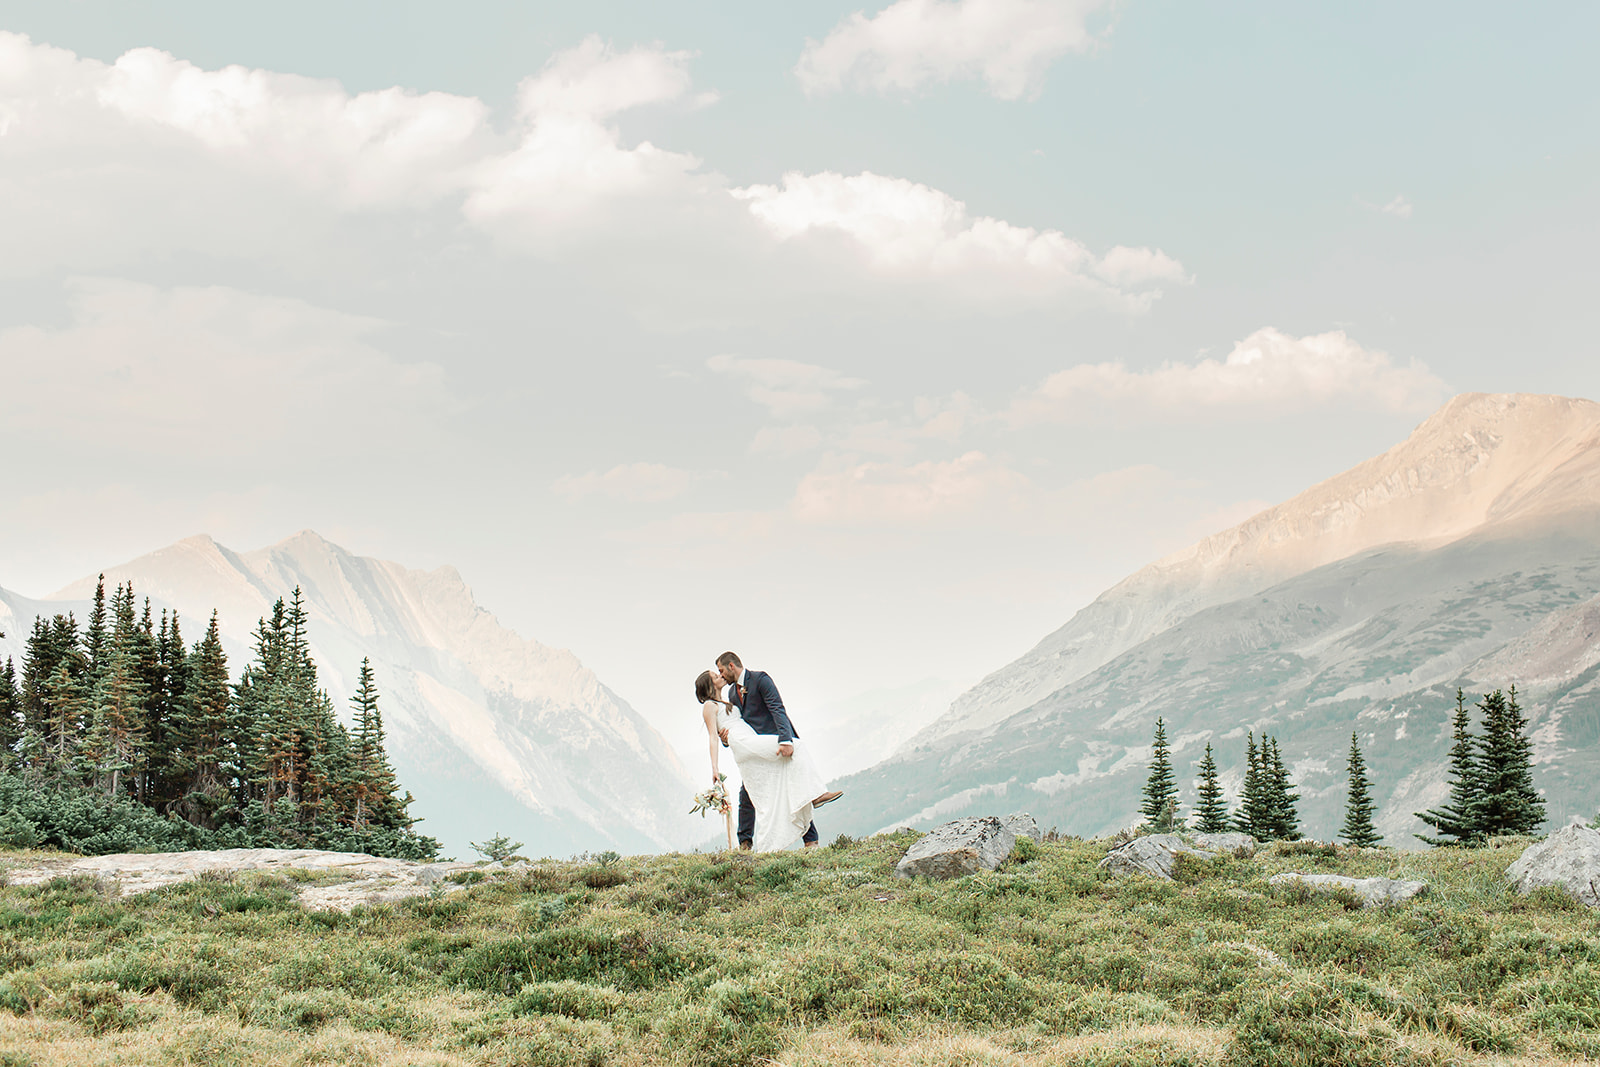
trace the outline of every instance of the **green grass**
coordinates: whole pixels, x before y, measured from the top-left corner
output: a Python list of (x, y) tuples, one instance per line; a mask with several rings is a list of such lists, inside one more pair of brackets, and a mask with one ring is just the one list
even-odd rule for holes
[[(534, 865), (451, 892), (343, 914), (305, 912), (295, 901), (295, 874), (203, 878), (123, 900), (89, 877), (0, 888), (0, 1065), (508, 1064), (871, 1065), (1201, 1064), (1262, 1065), (1568, 1062), (1600, 1055), (1600, 918), (1556, 892), (1516, 897), (1500, 877), (1525, 841), (1480, 850), (1419, 853), (1278, 846), (1249, 857), (1180, 865), (1178, 882), (1109, 879), (1095, 867), (1107, 843), (1071, 841), (1021, 848), (1002, 870), (948, 883), (897, 882), (892, 867), (915, 836), (903, 833), (782, 855), (676, 855)], [(1350, 898), (1271, 889), (1265, 879), (1287, 869), (1424, 878), (1432, 891), (1394, 910), (1360, 910)]]

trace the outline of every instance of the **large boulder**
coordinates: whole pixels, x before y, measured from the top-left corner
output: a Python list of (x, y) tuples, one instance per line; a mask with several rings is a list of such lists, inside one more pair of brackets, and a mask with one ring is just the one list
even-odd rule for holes
[(1304, 874), (1296, 872), (1287, 872), (1270, 877), (1267, 882), (1274, 886), (1301, 884), (1315, 892), (1350, 890), (1361, 902), (1364, 909), (1394, 905), (1410, 899), (1426, 891), (1428, 886), (1427, 882), (1392, 879), (1378, 877), (1360, 878), (1330, 874)]
[(1152, 834), (1137, 838), (1109, 852), (1098, 865), (1115, 875), (1142, 875), (1171, 880), (1178, 856), (1187, 855), (1206, 860), (1217, 859), (1218, 853), (1195, 848), (1177, 834)]
[(1543, 841), (1531, 845), (1507, 868), (1506, 876), (1518, 893), (1526, 895), (1542, 885), (1557, 886), (1579, 901), (1590, 906), (1600, 906), (1600, 830), (1576, 822), (1554, 832)]
[(1018, 836), (999, 816), (985, 816), (959, 819), (937, 826), (912, 846), (896, 866), (895, 873), (898, 878), (922, 877), (941, 880), (972, 874), (981, 869), (994, 870), (1009, 856)]
[(1001, 818), (1002, 825), (1009, 830), (1018, 838), (1028, 837), (1036, 844), (1042, 841), (1042, 834), (1036, 822), (1031, 814), (1018, 812), (1008, 815)]

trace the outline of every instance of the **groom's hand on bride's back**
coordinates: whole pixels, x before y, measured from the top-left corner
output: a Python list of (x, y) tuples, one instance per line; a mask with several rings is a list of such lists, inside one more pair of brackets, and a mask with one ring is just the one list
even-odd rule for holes
[(727, 747), (729, 743), (729, 728), (725, 727), (718, 731), (718, 735), (724, 747)]

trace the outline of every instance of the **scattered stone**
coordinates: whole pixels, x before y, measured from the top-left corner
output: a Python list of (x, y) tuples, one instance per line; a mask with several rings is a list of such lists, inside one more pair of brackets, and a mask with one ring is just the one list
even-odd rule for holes
[(1216, 853), (1195, 848), (1177, 834), (1153, 834), (1136, 838), (1110, 851), (1098, 865), (1115, 875), (1142, 875), (1171, 880), (1178, 855), (1188, 855), (1207, 860), (1218, 858)]
[(1329, 874), (1304, 874), (1296, 872), (1285, 872), (1268, 878), (1269, 885), (1277, 886), (1303, 884), (1315, 892), (1326, 892), (1344, 889), (1354, 893), (1365, 909), (1394, 905), (1415, 897), (1428, 889), (1428, 882), (1401, 880), (1377, 877), (1359, 878)]
[(1027, 837), (1037, 844), (1042, 842), (1043, 834), (1031, 814), (1018, 812), (1002, 817), (1001, 821), (1003, 826), (1014, 834), (1017, 838)]
[(1600, 830), (1575, 822), (1552, 833), (1544, 840), (1529, 846), (1506, 870), (1506, 876), (1520, 895), (1527, 895), (1540, 886), (1550, 885), (1558, 887), (1580, 902), (1592, 907), (1600, 905), (1600, 840)]
[(1014, 847), (1017, 835), (995, 815), (954, 820), (936, 827), (910, 847), (894, 871), (898, 878), (923, 877), (942, 880), (973, 874), (981, 869), (994, 870), (1009, 856)]
[(1250, 953), (1256, 957), (1258, 961), (1267, 966), (1289, 969), (1288, 963), (1275, 952), (1247, 941), (1232, 941), (1221, 943), (1222, 947), (1228, 947), (1237, 948)]
[(1198, 833), (1193, 835), (1192, 841), (1198, 848), (1209, 851), (1247, 856), (1253, 855), (1258, 846), (1257, 840), (1250, 834), (1239, 832), (1225, 832), (1221, 833)]
[(349, 910), (359, 904), (384, 903), (437, 891), (456, 892), (465, 886), (447, 881), (451, 875), (466, 871), (479, 871), (489, 875), (505, 871), (506, 864), (459, 862), (427, 863), (321, 850), (233, 849), (224, 850), (75, 857), (45, 861), (35, 868), (12, 868), (6, 875), (12, 885), (39, 884), (53, 878), (81, 874), (92, 875), (114, 894), (137, 895), (210, 873), (309, 871), (322, 873), (321, 884), (298, 887), (301, 904), (311, 910)]

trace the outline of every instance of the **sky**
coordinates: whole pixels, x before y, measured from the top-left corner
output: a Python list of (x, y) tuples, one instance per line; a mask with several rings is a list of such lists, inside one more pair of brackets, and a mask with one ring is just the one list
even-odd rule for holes
[(1600, 236), (1600, 7), (1590, 4), (1179, 3), (1174, 0), (917, 0), (856, 4), (397, 2), (217, 4), (192, 0), (0, 0), (0, 586), (33, 596), (201, 531), (245, 551), (311, 528), (359, 554), (460, 570), (483, 605), (523, 635), (573, 651), (686, 752), (698, 753), (691, 678), (725, 647), (775, 675), (795, 715), (930, 678), (972, 681), (1002, 667), (1123, 576), (1395, 444), (1450, 395), (1474, 390), (1600, 397), (1594, 318)]

